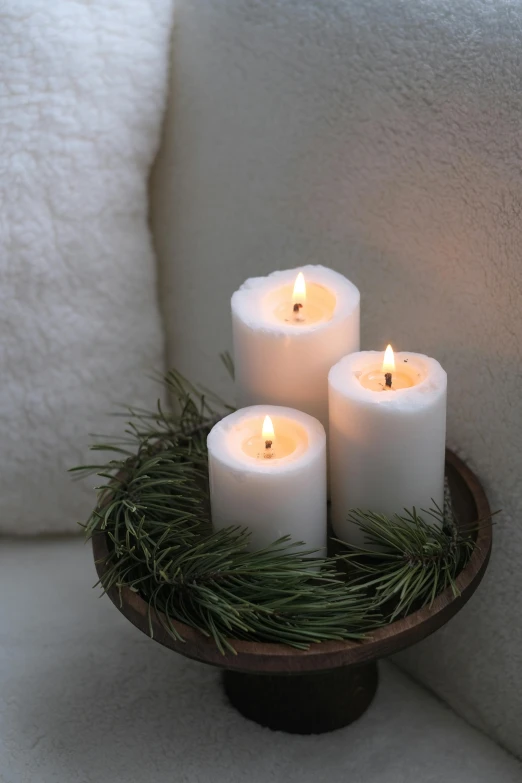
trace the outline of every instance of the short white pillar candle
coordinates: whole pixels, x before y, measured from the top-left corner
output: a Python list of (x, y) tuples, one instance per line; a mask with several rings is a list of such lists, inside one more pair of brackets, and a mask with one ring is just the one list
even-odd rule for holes
[(320, 420), (326, 428), (328, 417), (328, 371), (343, 355), (359, 349), (360, 321), (359, 309), (360, 295), (358, 289), (341, 274), (322, 266), (309, 265), (301, 268), (275, 272), (266, 277), (248, 279), (232, 296), (232, 309), (237, 401), (240, 406), (265, 403), (292, 407), (306, 412)]
[(260, 550), (283, 536), (289, 535), (295, 542), (304, 542), (306, 550), (317, 550), (316, 556), (326, 556), (327, 521), (326, 516), (326, 438), (324, 429), (320, 422), (305, 413), (288, 408), (264, 405), (245, 408), (231, 414), (216, 424), (208, 435), (208, 448), (211, 512), (213, 528), (217, 530), (232, 526), (246, 527), (251, 531), (250, 550)]
[(364, 534), (347, 518), (352, 509), (369, 510), (390, 517), (407, 509), (431, 509), (436, 504), (443, 509), (445, 449), (447, 375), (437, 361), (424, 355), (401, 352), (394, 356), (390, 347), (386, 353), (370, 351), (355, 353), (345, 357), (329, 371), (330, 440), (329, 444), (332, 521), (336, 535), (349, 543), (362, 546), (365, 542)]

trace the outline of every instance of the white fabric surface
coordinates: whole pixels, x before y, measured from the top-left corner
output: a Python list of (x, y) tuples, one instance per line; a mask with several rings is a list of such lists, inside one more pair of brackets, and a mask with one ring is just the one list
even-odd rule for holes
[(156, 298), (156, 271), (147, 221), (147, 177), (158, 143), (166, 90), (171, 0), (6, 0), (1, 4), (0, 25), (0, 392), (0, 530), (15, 533), (75, 530), (92, 503), (92, 491), (66, 477), (65, 470), (86, 460), (90, 432), (115, 431), (115, 423), (105, 416), (119, 403), (154, 404), (159, 392), (149, 375), (163, 366), (163, 341)]
[(521, 765), (388, 663), (382, 666), (379, 693), (367, 714), (352, 726), (323, 736), (301, 737), (272, 732), (244, 719), (229, 706), (221, 689), (218, 670), (185, 659), (151, 641), (128, 623), (106, 597), (99, 599), (98, 590), (89, 589), (96, 579), (91, 552), (78, 541), (2, 542), (0, 549), (0, 593), (9, 599), (0, 603), (0, 777), (8, 783), (142, 783), (151, 779), (158, 783), (310, 783), (326, 780), (336, 783), (479, 783), (517, 783), (522, 777)]
[(495, 532), (495, 549), (489, 573), (475, 599), (444, 631), (403, 656), (400, 661), (463, 714), (522, 756), (522, 601), (522, 482), (521, 309), (522, 185), (520, 158), (522, 0), (321, 0), (282, 0), (259, 4), (246, 0), (178, 0), (170, 108), (163, 148), (156, 171), (154, 224), (161, 258), (163, 303), (168, 329), (170, 362), (212, 386), (225, 383), (217, 353), (230, 345), (229, 297), (245, 278), (307, 263), (324, 263), (348, 275), (361, 290), (362, 347), (379, 350), (390, 341), (397, 349), (424, 352), (437, 358), (448, 372), (449, 444), (462, 452), (483, 479), (494, 508), (504, 509)]

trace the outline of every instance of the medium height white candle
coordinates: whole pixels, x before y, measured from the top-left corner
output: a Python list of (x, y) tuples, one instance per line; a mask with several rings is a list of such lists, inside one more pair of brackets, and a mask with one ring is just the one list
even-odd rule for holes
[(264, 405), (242, 409), (226, 417), (214, 426), (207, 439), (212, 523), (216, 530), (236, 525), (247, 528), (251, 531), (250, 548), (256, 550), (263, 548), (287, 534), (296, 542), (303, 542), (307, 550), (319, 550), (315, 556), (326, 556), (326, 438), (324, 428), (317, 420), (302, 412), (287, 408)]
[(443, 509), (447, 375), (436, 360), (419, 354), (393, 353), (389, 347), (385, 356), (380, 352), (359, 352), (345, 357), (329, 371), (330, 440), (330, 476), (333, 526), (338, 537), (357, 545), (365, 544), (363, 533), (346, 518), (352, 509), (369, 510), (389, 516), (414, 508), (418, 510), (433, 508), (434, 503)]
[(343, 355), (359, 349), (359, 290), (339, 273), (321, 266), (305, 266), (301, 268), (275, 272), (266, 277), (249, 279), (232, 296), (232, 311), (237, 398), (240, 406), (264, 403), (290, 406), (306, 412), (320, 420), (326, 428), (328, 417), (328, 371)]

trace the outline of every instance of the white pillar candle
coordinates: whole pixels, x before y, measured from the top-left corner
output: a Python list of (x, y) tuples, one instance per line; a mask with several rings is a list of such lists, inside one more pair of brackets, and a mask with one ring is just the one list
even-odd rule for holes
[(208, 450), (211, 511), (213, 527), (217, 530), (232, 526), (246, 527), (251, 531), (250, 550), (257, 550), (265, 547), (286, 534), (297, 542), (304, 542), (306, 550), (319, 550), (315, 556), (326, 556), (326, 438), (324, 429), (320, 422), (305, 413), (288, 408), (264, 405), (244, 408), (227, 416), (213, 427), (207, 439)]
[(326, 426), (328, 418), (328, 371), (343, 355), (359, 349), (359, 291), (351, 282), (337, 272), (318, 265), (275, 272), (266, 277), (249, 279), (232, 296), (232, 309), (237, 400), (240, 406), (264, 403), (289, 406), (304, 411), (317, 418)]
[(365, 543), (364, 534), (347, 519), (350, 509), (368, 510), (389, 516), (414, 508), (418, 510), (434, 508), (434, 503), (443, 509), (445, 447), (447, 375), (437, 361), (424, 355), (403, 352), (394, 355), (389, 347), (385, 360), (382, 352), (360, 352), (344, 357), (329, 372), (330, 452), (330, 478), (333, 526), (337, 537), (359, 546)]

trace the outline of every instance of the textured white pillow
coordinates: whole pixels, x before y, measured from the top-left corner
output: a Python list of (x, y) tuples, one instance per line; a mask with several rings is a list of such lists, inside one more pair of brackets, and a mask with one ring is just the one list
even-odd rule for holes
[(159, 389), (147, 376), (163, 367), (163, 341), (156, 298), (156, 271), (147, 221), (147, 175), (156, 150), (165, 96), (172, 0), (6, 0), (0, 19), (0, 410), (0, 532), (74, 531), (94, 499), (90, 486), (72, 482), (65, 470), (85, 460), (89, 433), (118, 429), (106, 415), (117, 403), (154, 404)]

